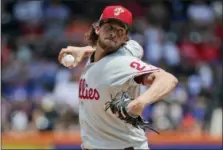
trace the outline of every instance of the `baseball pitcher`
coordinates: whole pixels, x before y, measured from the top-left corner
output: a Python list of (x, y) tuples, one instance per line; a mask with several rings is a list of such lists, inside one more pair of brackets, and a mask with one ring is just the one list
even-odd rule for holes
[[(104, 9), (97, 26), (91, 29), (87, 37), (90, 46), (94, 46), (96, 50), (92, 54), (82, 74), (79, 85), (79, 97), (80, 101), (79, 110), (82, 144), (82, 149), (148, 149), (148, 145), (144, 130), (145, 127), (150, 128), (149, 124), (142, 119), (141, 114), (145, 107), (161, 99), (172, 91), (175, 87), (178, 81), (174, 76), (157, 67), (144, 63), (138, 58), (129, 55), (125, 53), (125, 44), (128, 40), (128, 32), (132, 22), (132, 15), (130, 11), (121, 6), (109, 6)], [(150, 87), (146, 92), (141, 95), (138, 94), (137, 87), (141, 84), (150, 85)], [(62, 50), (59, 56), (59, 62), (64, 53), (75, 53), (70, 49), (62, 49)]]

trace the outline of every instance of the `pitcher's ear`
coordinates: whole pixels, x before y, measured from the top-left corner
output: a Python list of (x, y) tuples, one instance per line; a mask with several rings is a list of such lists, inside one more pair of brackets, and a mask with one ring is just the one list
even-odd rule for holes
[(93, 23), (93, 27), (94, 29), (96, 34), (98, 35), (100, 32), (100, 26), (98, 22), (94, 22), (96, 23)]
[(98, 25), (95, 29), (95, 32), (98, 36), (100, 32), (100, 27)]

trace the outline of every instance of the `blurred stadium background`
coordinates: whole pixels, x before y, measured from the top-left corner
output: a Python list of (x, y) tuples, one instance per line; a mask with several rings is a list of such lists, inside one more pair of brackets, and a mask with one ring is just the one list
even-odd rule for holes
[[(31, 0), (2, 0), (1, 37), (2, 42), (1, 65), (1, 86), (1, 117), (2, 143), (3, 148), (49, 148), (54, 149), (79, 148), (80, 144), (78, 117), (78, 81), (85, 62), (72, 70), (68, 70), (58, 63), (57, 56), (61, 48), (69, 45), (84, 46), (83, 39), (85, 33), (91, 24), (98, 19), (102, 10), (106, 5), (121, 4), (131, 10), (134, 16), (134, 24), (130, 34), (131, 38), (139, 42), (144, 47), (144, 61), (163, 68), (177, 76), (180, 82), (177, 88), (166, 100), (145, 108), (144, 118), (152, 122), (162, 133), (158, 136), (148, 132), (148, 140), (152, 148), (170, 148), (181, 149), (198, 148), (202, 149), (209, 148), (220, 148), (222, 144), (222, 103), (223, 97), (222, 88), (222, 53), (223, 47), (222, 40), (223, 36), (222, 19), (222, 2), (218, 0), (115, 0), (72, 0), (68, 1), (50, 0), (35, 1)], [(142, 92), (148, 87), (142, 87)]]

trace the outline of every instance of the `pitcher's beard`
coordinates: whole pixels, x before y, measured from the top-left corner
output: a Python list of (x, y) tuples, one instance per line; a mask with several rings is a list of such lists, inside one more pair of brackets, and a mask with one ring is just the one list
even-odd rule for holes
[(99, 46), (105, 51), (107, 52), (105, 53), (111, 53), (116, 51), (122, 46), (120, 45), (121, 46), (116, 45), (112, 45), (108, 44), (105, 42), (99, 39), (98, 42)]

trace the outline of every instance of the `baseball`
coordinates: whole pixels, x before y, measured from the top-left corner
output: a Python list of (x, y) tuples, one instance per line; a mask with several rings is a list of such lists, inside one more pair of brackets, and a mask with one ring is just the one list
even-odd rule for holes
[(62, 59), (62, 64), (67, 67), (69, 67), (75, 62), (75, 58), (70, 54), (65, 54)]

